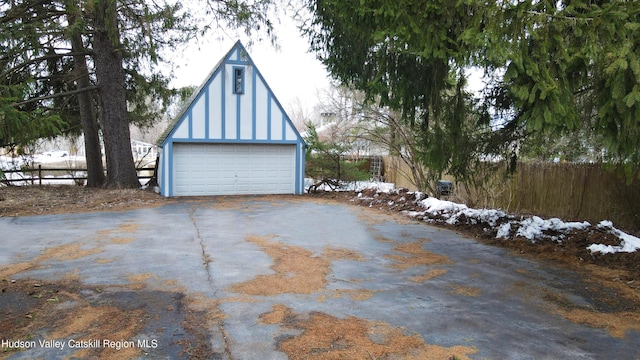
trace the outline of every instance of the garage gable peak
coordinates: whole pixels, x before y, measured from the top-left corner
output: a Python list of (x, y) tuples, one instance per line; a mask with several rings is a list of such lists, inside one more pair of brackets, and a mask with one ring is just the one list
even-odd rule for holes
[(304, 141), (241, 42), (239, 40), (213, 69), (202, 85), (196, 90), (158, 140), (158, 145), (162, 146), (168, 142), (252, 142), (299, 143)]

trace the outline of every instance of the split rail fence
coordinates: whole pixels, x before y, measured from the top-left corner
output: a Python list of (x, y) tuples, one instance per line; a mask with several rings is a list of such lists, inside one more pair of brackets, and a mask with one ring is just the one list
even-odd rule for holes
[[(33, 168), (25, 168), (18, 170), (4, 170), (1, 172), (5, 174), (5, 178), (1, 179), (0, 183), (5, 183), (9, 184), (21, 182), (20, 183), (36, 185), (42, 185), (43, 181), (60, 180), (72, 180), (76, 183), (87, 180), (87, 169), (79, 168), (45, 168), (40, 165)], [(141, 168), (136, 168), (139, 180), (150, 179), (154, 177), (154, 167), (143, 167)], [(56, 177), (56, 176), (51, 177), (51, 174), (56, 174), (60, 173), (67, 176)], [(24, 176), (17, 177), (7, 176), (11, 174), (23, 174)]]

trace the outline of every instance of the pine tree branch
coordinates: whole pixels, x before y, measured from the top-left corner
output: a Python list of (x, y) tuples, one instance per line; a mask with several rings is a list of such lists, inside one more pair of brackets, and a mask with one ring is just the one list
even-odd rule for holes
[(97, 90), (98, 86), (91, 86), (91, 87), (60, 93), (39, 97), (11, 104), (15, 107), (20, 106), (31, 103), (49, 99), (68, 96), (89, 91)]
[(592, 21), (595, 19), (592, 17), (583, 17), (579, 18), (579, 17), (554, 14), (551, 14), (532, 10), (530, 10), (526, 12), (532, 15), (543, 16), (549, 18), (547, 19), (552, 19), (569, 20), (574, 22), (583, 21), (587, 22)]
[[(91, 52), (87, 51), (88, 52), (76, 53), (72, 52), (68, 52), (63, 54), (50, 54), (38, 57), (24, 62), (19, 64), (14, 67), (8, 69), (0, 74), (0, 78), (6, 78), (10, 74), (14, 73), (30, 65), (35, 64), (52, 59), (77, 55), (91, 55)], [(1, 58), (0, 60), (4, 60), (7, 58)]]

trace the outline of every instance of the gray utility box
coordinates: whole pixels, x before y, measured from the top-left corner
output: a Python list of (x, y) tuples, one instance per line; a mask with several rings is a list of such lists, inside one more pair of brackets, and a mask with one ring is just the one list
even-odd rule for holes
[(453, 190), (453, 185), (451, 181), (439, 180), (438, 179), (436, 186), (436, 190), (439, 196), (449, 196), (452, 194)]

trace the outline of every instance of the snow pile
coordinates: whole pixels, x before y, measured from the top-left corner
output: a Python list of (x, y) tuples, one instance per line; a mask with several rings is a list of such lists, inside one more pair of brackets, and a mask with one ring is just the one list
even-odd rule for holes
[(431, 197), (425, 199), (418, 202), (425, 209), (427, 213), (434, 216), (438, 216), (447, 218), (445, 222), (453, 225), (458, 224), (463, 216), (466, 220), (466, 223), (473, 225), (485, 223), (493, 227), (497, 224), (499, 219), (507, 217), (507, 214), (500, 210), (488, 209), (472, 209), (463, 204), (460, 204), (449, 201), (441, 200)]
[(588, 248), (592, 253), (599, 252), (603, 254), (621, 252), (634, 252), (640, 249), (640, 238), (627, 234), (614, 227), (611, 221), (606, 220), (601, 222), (596, 226), (600, 230), (606, 231), (619, 237), (622, 241), (620, 246), (615, 246), (599, 244), (591, 244)]
[(389, 193), (395, 190), (395, 184), (393, 183), (376, 182), (368, 181), (361, 181), (353, 183), (356, 191), (361, 191), (365, 189), (374, 187), (380, 192)]
[(69, 157), (69, 152), (60, 150), (56, 150), (54, 151), (50, 151), (35, 155), (34, 160), (38, 163), (45, 163), (58, 162), (63, 160), (67, 160)]
[[(508, 239), (512, 236), (525, 238), (533, 242), (540, 239), (549, 239), (560, 242), (569, 234), (575, 231), (588, 230), (592, 225), (588, 222), (565, 222), (558, 218), (544, 219), (537, 216), (525, 217), (516, 219), (499, 210), (491, 209), (470, 209), (465, 205), (432, 198), (428, 198), (418, 203), (425, 209), (425, 213), (443, 219), (445, 223), (453, 225), (462, 224), (474, 225), (479, 224), (490, 226), (496, 233), (496, 238)], [(611, 221), (603, 221), (596, 227), (602, 231), (606, 231), (617, 236), (623, 241), (620, 246), (593, 244), (587, 247), (592, 253), (599, 252), (603, 254), (621, 252), (634, 252), (640, 248), (640, 238), (625, 233), (613, 227)], [(415, 212), (411, 215), (416, 216)]]
[(500, 210), (494, 209), (475, 209), (469, 208), (465, 205), (431, 197), (417, 202), (426, 211), (409, 214), (415, 216), (427, 214), (429, 219), (435, 218), (451, 225), (483, 225), (486, 232), (495, 231), (497, 238), (507, 239), (513, 236), (525, 237), (531, 241), (547, 238), (557, 241), (561, 240), (564, 234), (573, 230), (584, 229), (590, 226), (589, 222), (579, 223), (568, 223), (556, 218), (546, 220), (536, 216), (517, 219)]
[[(592, 244), (586, 248), (593, 253), (600, 253), (604, 254), (620, 252), (634, 252), (640, 249), (640, 238), (625, 233), (613, 227), (612, 221), (602, 221), (595, 230), (589, 222), (566, 222), (558, 218), (544, 219), (538, 216), (522, 217), (517, 218), (497, 209), (474, 209), (462, 204), (430, 197), (425, 198), (425, 194), (409, 192), (405, 189), (398, 189), (384, 185), (380, 187), (378, 183), (360, 184), (366, 188), (358, 187), (358, 200), (363, 202), (368, 201), (370, 207), (374, 205), (385, 205), (390, 209), (403, 209), (411, 202), (417, 205), (404, 213), (411, 217), (432, 222), (440, 222), (452, 225), (481, 225), (486, 233), (495, 233), (496, 238), (507, 239), (518, 237), (522, 237), (534, 242), (539, 240), (548, 239), (560, 243), (570, 234), (577, 231), (603, 231), (617, 236), (621, 241), (621, 245), (617, 246), (598, 244)], [(373, 196), (363, 196), (364, 189), (369, 189), (368, 193), (375, 192)], [(395, 196), (394, 201), (380, 195)], [(401, 202), (405, 207), (400, 207)]]
[(324, 182), (320, 182), (309, 178), (305, 178), (304, 185), (306, 191), (307, 191), (316, 184), (320, 184), (315, 187), (315, 191), (350, 191), (361, 192), (366, 189), (375, 189), (379, 192), (388, 193), (396, 188), (394, 183), (388, 183), (372, 181), (338, 182), (340, 181)]
[(86, 164), (86, 157), (82, 156), (72, 155), (65, 151), (51, 151), (36, 155), (33, 159), (35, 164), (41, 164), (46, 165), (42, 167), (44, 167), (48, 164), (66, 164), (66, 167), (87, 167), (83, 164)]
[[(562, 235), (570, 232), (574, 230), (585, 230), (592, 225), (588, 222), (565, 222), (559, 219), (559, 218), (543, 219), (537, 216), (532, 216), (532, 217), (523, 219), (523, 220), (510, 223), (519, 226), (515, 236), (521, 236), (533, 241), (538, 238), (544, 238), (546, 233), (558, 233), (561, 235), (551, 235), (551, 239), (557, 241), (562, 240)], [(509, 233), (505, 228), (499, 237), (503, 237), (505, 238), (509, 236)]]
[(449, 201), (441, 200), (431, 197), (429, 197), (420, 201), (420, 203), (424, 209), (425, 208), (427, 213), (434, 215), (447, 214), (460, 212), (469, 208), (465, 205), (456, 203)]
[(6, 171), (19, 170), (21, 166), (25, 163), (22, 158), (5, 156), (0, 156), (0, 170)]

